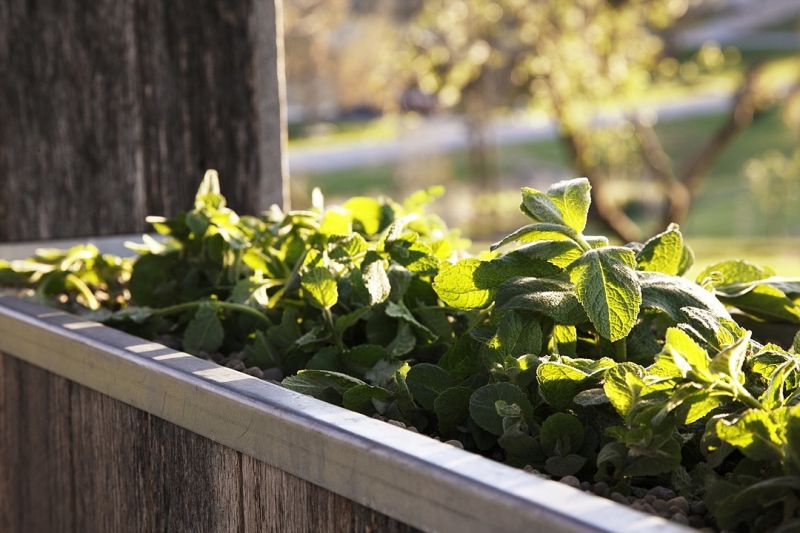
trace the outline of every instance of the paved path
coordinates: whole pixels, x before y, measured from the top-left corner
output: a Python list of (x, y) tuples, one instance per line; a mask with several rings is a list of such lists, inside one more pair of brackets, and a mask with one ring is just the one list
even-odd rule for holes
[[(468, 146), (467, 129), (462, 119), (453, 115), (423, 120), (404, 128), (396, 138), (379, 140), (362, 140), (339, 145), (289, 148), (289, 169), (295, 173), (308, 173), (339, 170), (389, 163), (415, 156), (446, 153), (462, 150)], [(498, 145), (536, 141), (554, 138), (557, 132), (556, 123), (545, 114), (520, 113), (515, 115), (499, 117), (492, 122), (488, 137)], [(691, 116), (699, 116), (720, 113), (729, 107), (732, 96), (731, 91), (714, 91), (695, 95), (679, 101), (645, 105), (626, 111), (633, 112), (646, 110), (656, 114), (660, 120), (673, 120)], [(620, 121), (622, 117), (622, 111), (605, 111), (597, 114), (592, 122), (598, 125), (605, 125)]]
[(712, 20), (680, 32), (675, 43), (684, 48), (695, 48), (710, 40), (725, 45), (732, 44), (750, 49), (763, 49), (770, 46), (782, 49), (797, 42), (797, 33), (787, 32), (775, 32), (759, 34), (759, 30), (765, 26), (789, 20), (800, 15), (800, 0), (756, 0), (745, 4), (729, 13), (716, 16)]

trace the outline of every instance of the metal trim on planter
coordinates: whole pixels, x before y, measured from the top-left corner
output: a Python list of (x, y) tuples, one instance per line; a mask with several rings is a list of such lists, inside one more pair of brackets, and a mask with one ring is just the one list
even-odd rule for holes
[(521, 531), (536, 527), (543, 531), (678, 532), (686, 528), (553, 481), (546, 480), (398, 427), (314, 399), (210, 362), (78, 317), (14, 297), (0, 295), (0, 351), (40, 367), (164, 419), (413, 526), (428, 531), (480, 532)]

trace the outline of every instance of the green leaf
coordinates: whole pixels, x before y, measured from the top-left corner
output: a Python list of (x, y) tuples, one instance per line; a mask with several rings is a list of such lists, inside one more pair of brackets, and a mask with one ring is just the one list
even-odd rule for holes
[(208, 169), (205, 173), (195, 197), (195, 209), (199, 210), (206, 209), (218, 209), (224, 207), (225, 203), (225, 199), (221, 194), (218, 174), (216, 170)]
[(436, 339), (436, 335), (429, 329), (418, 321), (403, 302), (397, 303), (390, 301), (387, 304), (385, 312), (388, 316), (399, 319), (404, 321), (432, 339)]
[(222, 344), (225, 333), (221, 322), (218, 316), (216, 307), (210, 303), (203, 303), (198, 308), (193, 318), (186, 327), (183, 337), (183, 346), (186, 351), (193, 353), (197, 353), (203, 351), (211, 353), (216, 351)]
[(499, 241), (491, 245), (490, 250), (494, 251), (510, 244), (524, 244), (539, 241), (556, 241), (571, 240), (573, 236), (573, 230), (567, 226), (562, 224), (544, 223), (535, 223), (523, 227), (513, 232)]
[(544, 260), (560, 268), (564, 268), (576, 259), (582, 255), (580, 247), (574, 242), (569, 240), (547, 240), (531, 243), (517, 249), (512, 253), (529, 257), (533, 259)]
[(451, 375), (445, 370), (435, 365), (426, 363), (421, 363), (411, 367), (406, 376), (406, 383), (415, 401), (421, 406), (429, 411), (433, 411), (436, 398), (447, 389), (456, 385), (455, 381)]
[(718, 420), (715, 429), (716, 435), (723, 441), (733, 445), (749, 458), (758, 461), (765, 461), (780, 460), (783, 454), (781, 449), (784, 441), (780, 434), (781, 430), (767, 412), (754, 409), (750, 409), (737, 419), (733, 421), (722, 419)]
[(641, 290), (634, 270), (635, 256), (631, 250), (620, 247), (608, 247), (589, 251), (570, 265), (568, 271), (578, 299), (600, 335), (612, 341), (624, 338), (635, 324), (642, 300)]
[(361, 257), (368, 252), (369, 247), (365, 239), (359, 233), (351, 233), (351, 234), (331, 240), (337, 244), (330, 252), (330, 258), (345, 264), (356, 262), (356, 264)]
[(195, 212), (186, 213), (185, 221), (187, 226), (192, 233), (198, 237), (203, 237), (205, 234), (209, 226), (209, 219), (203, 213)]
[(365, 414), (371, 414), (376, 411), (384, 413), (386, 405), (393, 400), (394, 396), (390, 391), (381, 387), (365, 384), (360, 384), (346, 390), (342, 397), (342, 403), (343, 407)]
[(522, 202), (520, 206), (521, 211), (529, 217), (538, 222), (565, 225), (564, 218), (559, 208), (547, 194), (529, 187), (523, 187), (521, 191), (522, 197)]
[(545, 459), (544, 455), (541, 450), (538, 439), (527, 434), (516, 432), (507, 432), (498, 438), (496, 443), (501, 446), (506, 453), (506, 462), (513, 465), (521, 467), (526, 465), (539, 464)]
[(497, 310), (509, 310), (530, 311), (540, 313), (552, 319), (557, 323), (571, 325), (580, 324), (587, 320), (586, 313), (574, 293), (572, 284), (562, 281), (534, 278), (517, 277), (509, 280), (500, 287), (495, 298)]
[(483, 369), (483, 366), (479, 351), (481, 344), (468, 335), (463, 335), (458, 337), (456, 341), (439, 360), (438, 365), (446, 370), (457, 379), (462, 380), (472, 376), (479, 375)]
[(550, 457), (545, 461), (544, 468), (546, 472), (558, 478), (578, 473), (586, 464), (587, 458), (577, 454), (569, 454), (564, 456), (554, 456)]
[(341, 373), (322, 370), (301, 370), (296, 375), (287, 377), (283, 380), (282, 385), (293, 391), (309, 395), (328, 402), (334, 403), (338, 403), (342, 400), (342, 395), (351, 388), (361, 385), (366, 385), (363, 381)]
[(486, 307), (493, 299), (495, 290), (511, 278), (522, 275), (548, 277), (557, 275), (559, 269), (543, 260), (513, 252), (490, 261), (482, 261), (475, 259), (466, 259), (442, 269), (434, 280), (433, 287), (441, 299), (448, 305), (465, 309), (474, 309)]
[(503, 401), (509, 404), (516, 404), (520, 409), (524, 419), (530, 420), (532, 415), (532, 406), (526, 394), (518, 386), (503, 382), (483, 386), (475, 391), (470, 398), (469, 407), (470, 416), (482, 429), (498, 436), (502, 435), (504, 431), (503, 424), (503, 418), (497, 412), (497, 401)]
[(549, 405), (556, 409), (565, 409), (571, 406), (574, 398), (582, 389), (589, 376), (584, 372), (573, 367), (555, 362), (546, 362), (539, 365), (536, 372), (540, 395)]
[(636, 401), (638, 401), (641, 392), (645, 385), (643, 380), (644, 370), (641, 366), (631, 363), (622, 363), (606, 371), (603, 389), (609, 400), (615, 408), (623, 417), (627, 415)]
[(363, 269), (363, 281), (370, 296), (370, 305), (376, 305), (386, 301), (391, 292), (391, 287), (389, 278), (384, 267), (383, 261), (379, 260), (370, 263)]
[(310, 302), (317, 307), (327, 310), (334, 306), (338, 300), (338, 289), (336, 280), (333, 275), (327, 268), (321, 267), (314, 267), (302, 276), (301, 285)]
[(682, 309), (686, 307), (694, 307), (706, 311), (719, 318), (730, 319), (730, 315), (724, 306), (709, 292), (698, 285), (681, 278), (653, 272), (637, 272), (641, 287), (643, 308), (655, 309), (665, 313), (676, 322), (681, 322), (685, 320)]
[(484, 263), (477, 259), (466, 259), (448, 267), (443, 268), (435, 278), (433, 286), (436, 292), (445, 304), (465, 309), (478, 309), (486, 306), (491, 302), (495, 288), (493, 283), (482, 286), (475, 281), (475, 274)]
[(730, 377), (734, 380), (738, 380), (749, 348), (750, 333), (748, 332), (733, 344), (725, 348), (713, 357), (709, 365), (709, 370), (714, 373), (726, 375)]
[(719, 262), (706, 267), (697, 277), (697, 282), (705, 286), (707, 285), (715, 288), (728, 286), (739, 283), (744, 283), (756, 281), (771, 277), (775, 272), (768, 268), (763, 268), (743, 260), (729, 260), (727, 261)]
[(540, 431), (540, 440), (543, 451), (549, 455), (565, 455), (580, 450), (584, 440), (584, 429), (583, 425), (577, 417), (566, 413), (555, 413), (547, 418), (542, 424)]
[(306, 369), (325, 370), (336, 372), (342, 371), (341, 350), (337, 347), (330, 346), (323, 348), (311, 357), (306, 364)]
[(361, 308), (346, 314), (338, 316), (335, 321), (334, 326), (334, 336), (339, 337), (347, 330), (357, 324), (359, 320), (365, 316), (370, 310), (369, 308)]
[(622, 474), (627, 477), (654, 476), (670, 472), (679, 467), (681, 463), (681, 445), (674, 438), (667, 438), (647, 448), (640, 450), (641, 455), (635, 456), (629, 455), (629, 462), (625, 467)]
[(551, 333), (551, 347), (552, 353), (573, 357), (576, 355), (577, 341), (577, 331), (574, 325), (569, 325), (557, 324), (553, 326)]
[(499, 341), (499, 351), (505, 356), (517, 357), (526, 354), (533, 354), (537, 355), (541, 352), (542, 342), (542, 330), (538, 321), (534, 318), (529, 316), (524, 319), (518, 312), (506, 312), (503, 316), (500, 321), (497, 334)]
[(585, 407), (607, 404), (611, 403), (602, 388), (595, 388), (584, 390), (577, 394), (573, 399), (575, 404)]
[(344, 208), (350, 211), (353, 220), (360, 228), (356, 227), (369, 236), (377, 234), (381, 228), (382, 216), (383, 208), (379, 201), (373, 198), (365, 197), (353, 197), (343, 204)]
[(396, 335), (392, 341), (387, 345), (387, 349), (394, 355), (399, 357), (410, 353), (416, 345), (417, 339), (408, 322), (401, 322), (398, 327)]
[(720, 300), (741, 310), (763, 318), (781, 320), (800, 324), (800, 306), (779, 289), (767, 284), (759, 284), (745, 290), (739, 290), (735, 296), (730, 296), (722, 289), (718, 289), (717, 293)]
[(351, 219), (349, 212), (341, 208), (332, 208), (325, 212), (318, 231), (323, 235), (329, 236), (338, 235), (347, 235), (352, 232)]
[(666, 231), (655, 236), (648, 240), (636, 256), (638, 270), (661, 272), (668, 275), (680, 275), (681, 269), (685, 267), (686, 258), (684, 254), (684, 244), (683, 237), (676, 224), (671, 224)]
[(344, 363), (350, 371), (358, 374), (363, 375), (375, 366), (379, 361), (392, 359), (393, 355), (389, 353), (385, 347), (379, 345), (363, 344), (344, 351), (341, 358)]
[(455, 433), (458, 426), (465, 426), (469, 415), (469, 401), (473, 391), (469, 388), (461, 386), (449, 388), (440, 393), (434, 402), (434, 411), (437, 417), (439, 430), (444, 435), (449, 435)]
[[(667, 330), (665, 339), (664, 354), (671, 354), (675, 363), (679, 369), (687, 369), (680, 372), (684, 378), (690, 369), (701, 375), (707, 375), (709, 367), (709, 360), (707, 352), (682, 330), (674, 327), (672, 327)], [(681, 361), (686, 363), (682, 366)]]
[(589, 209), (591, 201), (590, 191), (591, 187), (589, 180), (585, 178), (578, 178), (558, 182), (551, 186), (547, 195), (559, 210), (566, 224), (580, 234), (585, 228)]
[(121, 321), (128, 320), (137, 323), (143, 323), (153, 316), (153, 309), (146, 307), (129, 306), (112, 313), (106, 320)]

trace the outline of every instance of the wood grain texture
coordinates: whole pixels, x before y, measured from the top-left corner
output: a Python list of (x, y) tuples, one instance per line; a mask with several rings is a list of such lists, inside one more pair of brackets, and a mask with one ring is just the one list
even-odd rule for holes
[(7, 355), (0, 355), (0, 531), (6, 533), (70, 532), (264, 532), (376, 532), (407, 533), (415, 530), (384, 515), (118, 401), (64, 379)]
[(0, 7), (0, 171), (3, 191), (0, 197), (0, 241), (11, 241), (137, 232), (145, 229), (144, 216), (151, 214), (170, 215), (187, 208), (206, 167), (218, 168), (230, 205), (241, 212), (255, 213), (273, 203), (283, 203), (286, 175), (280, 0), (97, 0), (81, 2), (54, 0), (5, 0)]

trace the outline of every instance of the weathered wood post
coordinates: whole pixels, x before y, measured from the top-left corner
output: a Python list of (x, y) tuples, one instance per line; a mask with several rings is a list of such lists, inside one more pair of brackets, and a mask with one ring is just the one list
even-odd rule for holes
[(172, 214), (187, 207), (206, 167), (218, 168), (224, 191), (234, 209), (250, 213), (287, 200), (281, 0), (253, 0), (230, 2), (223, 0), (100, 0), (65, 2), (58, 0), (6, 0), (0, 8), (0, 241), (12, 241), (126, 233), (145, 230), (144, 217), (149, 214)]

